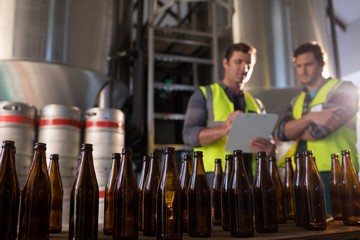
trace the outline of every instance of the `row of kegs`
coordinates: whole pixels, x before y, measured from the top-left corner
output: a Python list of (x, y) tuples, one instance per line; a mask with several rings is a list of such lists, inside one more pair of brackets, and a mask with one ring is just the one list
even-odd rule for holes
[(94, 165), (100, 192), (99, 207), (99, 221), (102, 221), (103, 215), (104, 192), (111, 166), (111, 157), (113, 152), (120, 152), (124, 145), (125, 136), (124, 115), (120, 109), (102, 108), (91, 108), (82, 113), (78, 107), (65, 105), (53, 104), (47, 105), (39, 110), (34, 107), (27, 104), (18, 102), (0, 101), (0, 140), (14, 140), (16, 148), (16, 168), (21, 189), (25, 182), (32, 162), (34, 143), (39, 142), (46, 143), (47, 148), (46, 153), (48, 164), (50, 159), (50, 154), (59, 154), (59, 159), (60, 171), (64, 190), (63, 207), (63, 222), (68, 222), (68, 213), (71, 188), (77, 169), (79, 160), (80, 146), (82, 142), (93, 144), (93, 151)]

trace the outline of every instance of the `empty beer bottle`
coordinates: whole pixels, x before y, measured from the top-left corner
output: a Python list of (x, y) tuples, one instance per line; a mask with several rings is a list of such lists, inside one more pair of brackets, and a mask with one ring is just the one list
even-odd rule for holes
[(221, 159), (215, 159), (215, 163), (214, 176), (212, 183), (211, 192), (211, 206), (212, 224), (216, 226), (221, 226), (222, 221), (221, 218), (221, 188), (223, 176), (223, 171), (222, 166)]
[(229, 193), (231, 185), (230, 183), (231, 177), (233, 173), (234, 158), (233, 155), (229, 154), (225, 157), (226, 162), (225, 163), (225, 168), (223, 176), (223, 180), (221, 190), (221, 195), (222, 223), (222, 227), (224, 231), (229, 231), (230, 229), (230, 225), (229, 218), (230, 220), (229, 209)]
[(231, 186), (229, 194), (230, 224), (230, 230), (231, 236), (236, 237), (250, 237), (254, 235), (253, 216), (253, 206), (252, 202), (253, 200), (252, 189), (251, 189), (244, 165), (242, 151), (240, 150), (235, 150), (234, 153), (234, 173), (231, 179)]
[(87, 143), (81, 145), (80, 164), (72, 187), (70, 199), (69, 239), (98, 239), (98, 222), (99, 200), (99, 189), (94, 167), (92, 151), (93, 149), (92, 144), (85, 144)]
[(273, 156), (269, 156), (269, 169), (273, 184), (273, 189), (274, 187), (276, 195), (276, 199), (277, 205), (276, 203), (277, 218), (277, 222), (280, 223), (286, 223), (286, 219), (285, 198), (285, 190), (279, 174), (278, 169), (276, 165), (276, 158)]
[(253, 187), (254, 201), (255, 223), (255, 227), (257, 232), (262, 233), (270, 233), (277, 232), (278, 228), (277, 219), (276, 204), (276, 194), (269, 171), (265, 152), (258, 152), (257, 157), (257, 161), (256, 174)]
[(304, 204), (303, 206), (304, 218), (304, 225), (305, 229), (310, 230), (325, 230), (327, 225), (326, 220), (325, 203), (323, 182), (320, 176), (315, 162), (313, 158), (312, 150), (307, 150), (304, 154), (304, 164), (305, 172), (304, 176), (303, 181), (302, 195)]
[(191, 176), (188, 189), (188, 207), (189, 225), (189, 229), (188, 234), (192, 237), (209, 237), (211, 234), (211, 204), (210, 189), (208, 185), (205, 173), (203, 162), (203, 156), (202, 151), (194, 151), (194, 169)]
[(2, 147), (0, 163), (0, 207), (1, 211), (0, 218), (0, 239), (4, 239), (15, 240), (17, 235), (17, 225), (20, 196), (20, 190), (18, 178), (15, 165), (15, 145), (14, 141), (2, 141)]
[(49, 239), (50, 204), (51, 200), (51, 189), (49, 177), (46, 164), (46, 143), (36, 143), (35, 145), (33, 159), (29, 174), (26, 181), (22, 192), (21, 199), (20, 219), (19, 226), (19, 239)]
[(343, 223), (347, 225), (360, 225), (360, 185), (354, 168), (351, 160), (350, 151), (348, 150), (341, 150), (342, 158), (342, 182), (340, 186), (342, 211), (342, 215)]
[(139, 205), (138, 210), (138, 229), (140, 232), (143, 228), (142, 223), (143, 207), (143, 203), (142, 201), (143, 199), (143, 195), (142, 197), (145, 181), (147, 176), (150, 163), (150, 156), (146, 155), (144, 157), (143, 155), (143, 160), (142, 169), (138, 185), (138, 195), (139, 193), (138, 201)]
[(331, 155), (331, 168), (329, 186), (330, 197), (331, 201), (332, 215), (334, 220), (342, 220), (341, 199), (340, 189), (342, 181), (341, 176), (341, 168), (339, 160), (339, 155), (338, 153), (334, 153), (332, 154)]
[(50, 221), (49, 232), (52, 233), (60, 233), (62, 229), (62, 217), (63, 195), (63, 187), (59, 166), (59, 155), (57, 154), (51, 154), (50, 157), (50, 162), (48, 171), (49, 175), (51, 189), (51, 193), (50, 216)]
[(187, 192), (189, 183), (193, 169), (192, 160), (192, 158), (190, 154), (186, 154), (183, 159), (182, 162), (180, 174), (181, 202), (181, 226), (182, 232), (188, 232), (188, 213), (187, 198), (188, 200)]
[(285, 159), (285, 175), (284, 180), (285, 196), (285, 200), (286, 218), (289, 219), (293, 219), (295, 218), (294, 195), (294, 191), (293, 193), (294, 188), (293, 183), (294, 185), (294, 171), (292, 163), (292, 158), (288, 157), (286, 158)]
[(160, 158), (158, 153), (155, 152), (151, 154), (149, 170), (146, 178), (144, 187), (143, 192), (143, 214), (142, 218), (143, 234), (146, 236), (156, 236), (156, 204), (157, 188), (159, 183), (160, 175), (160, 169), (159, 160)]
[(132, 161), (132, 148), (124, 148), (122, 151), (122, 157), (121, 164), (116, 185), (114, 192), (114, 206), (113, 229), (113, 239), (138, 239), (138, 190), (135, 173), (133, 168)]
[(113, 208), (114, 200), (114, 191), (120, 167), (121, 153), (112, 153), (112, 163), (111, 168), (107, 182), (105, 189), (104, 204), (104, 222), (103, 231), (105, 235), (112, 235), (113, 223), (112, 225), (113, 219), (113, 214), (114, 206)]
[(157, 192), (157, 229), (156, 234), (158, 240), (164, 239), (182, 239), (182, 233), (180, 224), (181, 220), (181, 210), (180, 203), (181, 205), (179, 176), (175, 166), (175, 149), (172, 147), (166, 147), (165, 150), (165, 157), (163, 170), (161, 176), (160, 181)]
[(302, 194), (303, 182), (304, 175), (305, 171), (304, 162), (304, 157), (302, 153), (296, 153), (295, 158), (296, 165), (296, 169), (294, 179), (294, 187), (293, 185), (294, 191), (294, 195), (295, 215), (295, 222), (296, 226), (300, 227), (304, 227), (304, 211), (303, 213), (304, 206)]

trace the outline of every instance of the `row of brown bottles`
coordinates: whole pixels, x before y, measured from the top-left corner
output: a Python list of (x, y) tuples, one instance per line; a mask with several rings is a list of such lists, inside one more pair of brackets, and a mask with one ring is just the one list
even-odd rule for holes
[[(19, 230), (18, 239), (49, 239), (49, 233), (57, 233), (61, 232), (62, 226), (62, 212), (63, 190), (59, 168), (59, 154), (51, 154), (49, 168), (46, 167), (46, 143), (36, 143), (34, 147), (34, 152), (32, 164), (21, 195)], [(13, 141), (4, 141), (1, 157), (0, 182), (0, 202), (2, 211), (0, 229), (0, 239), (16, 239), (17, 219), (18, 215), (20, 191), (15, 168), (15, 145)], [(80, 203), (75, 205), (81, 209)], [(77, 213), (77, 219), (81, 218)], [(11, 190), (6, 190), (9, 186)], [(84, 172), (80, 169), (79, 172)]]

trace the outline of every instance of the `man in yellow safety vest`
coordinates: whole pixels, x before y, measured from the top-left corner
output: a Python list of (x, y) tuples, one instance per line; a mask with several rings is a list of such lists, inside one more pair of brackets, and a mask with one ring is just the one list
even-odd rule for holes
[[(246, 113), (264, 113), (264, 107), (260, 100), (255, 98), (248, 92), (244, 90), (244, 86), (250, 79), (256, 60), (256, 49), (245, 43), (239, 43), (229, 46), (223, 59), (224, 75), (223, 79), (219, 82), (204, 86), (195, 91), (189, 100), (185, 117), (183, 132), (183, 137), (184, 143), (193, 147), (197, 151), (203, 151), (205, 169), (209, 181), (211, 178), (211, 174), (214, 170), (214, 159), (219, 158), (224, 159), (226, 154), (233, 154), (225, 151), (225, 146), (230, 128), (233, 120), (236, 115)], [(275, 146), (269, 139), (261, 138), (257, 138), (252, 141), (251, 145), (254, 151), (266, 151), (268, 155), (273, 155), (275, 150)], [(252, 172), (251, 167), (251, 162), (252, 158), (250, 154), (244, 154), (246, 168), (249, 176)], [(222, 161), (224, 168), (225, 161)]]
[[(301, 45), (294, 51), (293, 60), (299, 82), (304, 86), (302, 92), (291, 101), (291, 104), (284, 116), (279, 122), (276, 132), (277, 137), (282, 141), (288, 141), (293, 140), (294, 144), (284, 157), (291, 157), (298, 152), (302, 153), (307, 150), (312, 150), (315, 157), (317, 166), (324, 183), (327, 213), (331, 214), (331, 208), (328, 185), (329, 181), (331, 166), (331, 153), (340, 153), (341, 150), (350, 149), (353, 162), (355, 169), (358, 170), (358, 153), (356, 147), (356, 114), (358, 110), (359, 91), (356, 86), (350, 82), (340, 80), (332, 78), (324, 78), (323, 71), (326, 61), (326, 55), (322, 48), (315, 42), (308, 42)], [(279, 161), (280, 165), (284, 158)]]

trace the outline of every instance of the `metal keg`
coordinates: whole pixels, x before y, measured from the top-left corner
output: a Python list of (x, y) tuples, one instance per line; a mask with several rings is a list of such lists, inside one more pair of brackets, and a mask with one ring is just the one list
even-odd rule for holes
[(35, 141), (35, 121), (37, 112), (36, 108), (25, 103), (5, 101), (0, 101), (0, 141), (11, 140), (15, 142), (16, 150), (15, 160), (16, 164), (16, 169), (19, 181), (20, 187), (22, 188), (28, 175), (32, 160), (33, 154), (33, 149)]
[(99, 222), (103, 222), (104, 206), (104, 194), (111, 167), (112, 159), (112, 153), (121, 152), (124, 145), (125, 134), (124, 127), (124, 115), (122, 111), (118, 109), (104, 108), (91, 108), (86, 111), (85, 116), (85, 143), (93, 144), (93, 157), (95, 170), (100, 192), (99, 207)]
[(63, 198), (63, 213), (62, 218), (63, 222), (68, 222), (69, 218), (70, 202), (71, 189), (78, 166), (78, 158), (80, 150), (81, 126), (81, 112), (79, 108), (74, 106), (61, 105), (57, 104), (52, 104), (44, 106), (41, 110), (40, 115), (38, 133), (38, 141), (43, 142), (47, 144), (46, 156), (48, 165), (49, 167), (50, 157), (51, 154), (59, 154), (59, 165), (61, 177), (62, 180), (64, 193)]
[(79, 108), (74, 106), (61, 105), (57, 104), (51, 104), (43, 107), (40, 114), (38, 136), (38, 141), (46, 143), (47, 147), (46, 153), (47, 157), (47, 163), (49, 163), (51, 154), (59, 154), (60, 160), (59, 162), (61, 175), (63, 177), (74, 177), (76, 173), (78, 164), (78, 157), (80, 149), (81, 123), (81, 112)]

